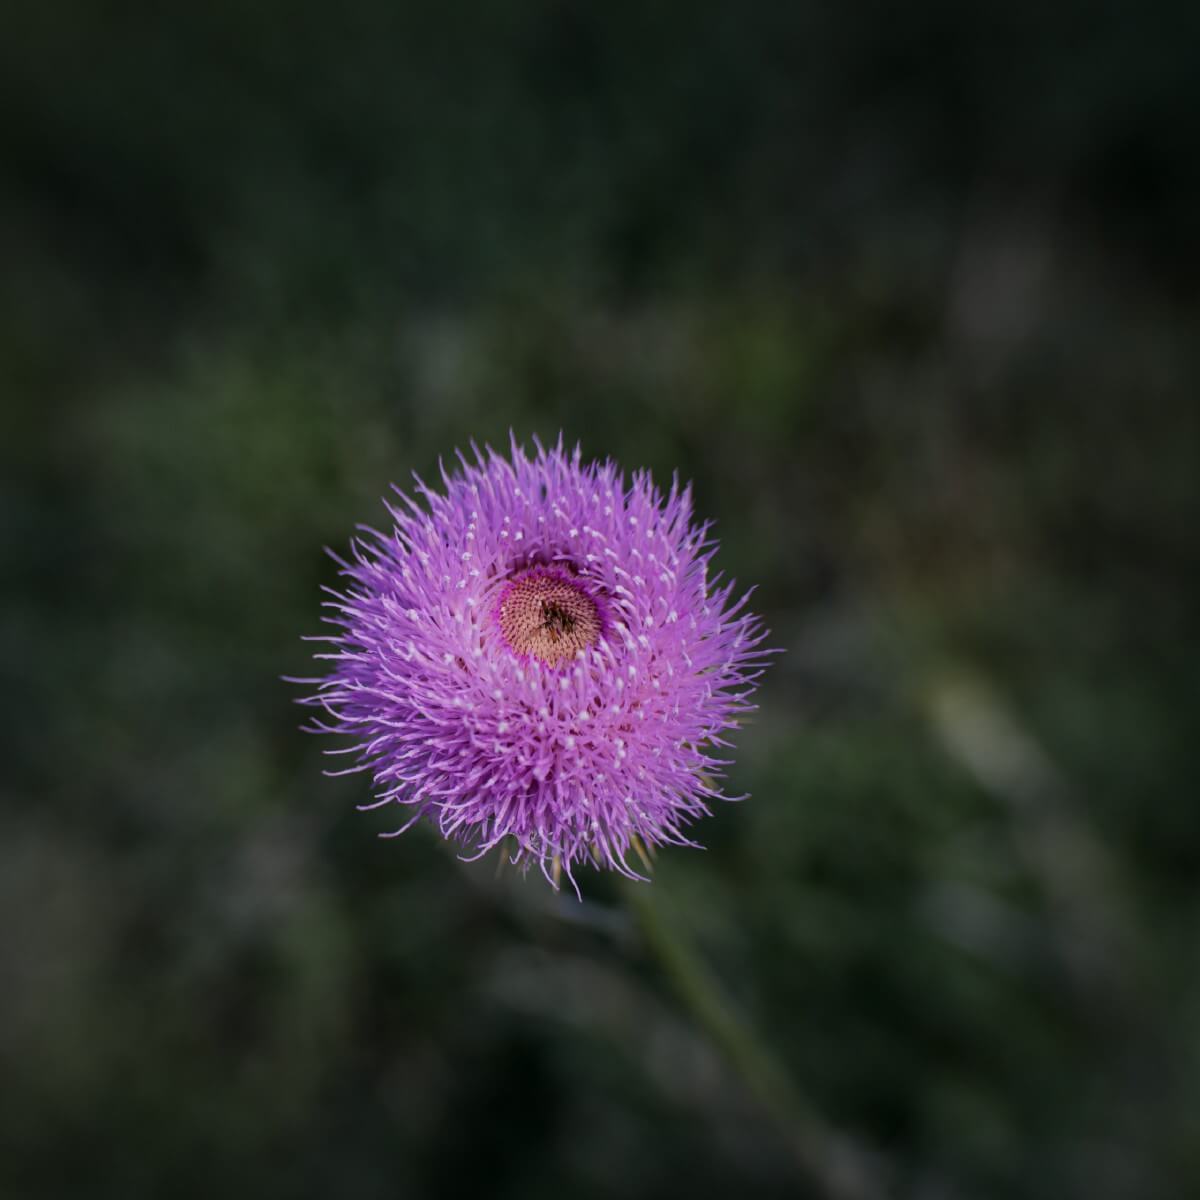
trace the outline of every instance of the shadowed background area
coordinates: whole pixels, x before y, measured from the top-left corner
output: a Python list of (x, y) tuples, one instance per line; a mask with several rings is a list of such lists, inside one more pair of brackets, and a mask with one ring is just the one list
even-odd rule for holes
[(333, 565), (320, 551), (385, 518), (378, 497), (467, 443), (564, 434), (588, 455), (694, 479), (698, 513), (717, 519), (722, 566), (749, 584), (783, 654), (740, 741), (731, 787), (754, 795), (703, 825), (707, 851), (663, 854), (651, 898), (661, 920), (694, 947), (771, 1058), (898, 1197), (1171, 1198), (1200, 1187), (1200, 856), (1197, 559), (1200, 12), (1194, 4), (704, 4), (210, 2), (189, 7), (62, 1), (0, 13), (0, 513), (5, 771), (0, 787), (0, 1189), (6, 1197), (630, 1197), (810, 1195), (788, 1139), (680, 1002), (610, 879), (584, 873), (582, 906), (529, 879), (460, 864), (426, 831), (378, 842), (393, 816), (355, 813), (370, 780), (330, 778), (281, 674), (301, 674)]

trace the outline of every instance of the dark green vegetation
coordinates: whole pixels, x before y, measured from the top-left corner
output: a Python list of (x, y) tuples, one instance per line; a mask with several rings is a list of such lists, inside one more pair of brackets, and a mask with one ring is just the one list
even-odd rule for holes
[(883, 1156), (900, 1197), (1169, 1198), (1200, 1188), (1200, 856), (1197, 559), (1197, 218), (1200, 92), (1195, 5), (778, 5), (495, 3), (432, 6), (214, 1), (185, 8), (49, 2), (0, 15), (0, 424), (5, 768), (0, 826), (0, 1193), (21, 1197), (748, 1197), (805, 1194), (785, 1141), (679, 1008), (607, 879), (586, 877), (584, 906), (485, 867), (462, 870), (428, 834), (379, 843), (387, 814), (355, 815), (366, 779), (327, 780), (279, 674), (301, 672), (330, 565), (319, 549), (382, 517), (378, 496), (465, 440), (565, 431), (591, 454), (695, 478), (699, 511), (718, 518), (725, 568), (755, 583), (783, 656), (742, 739), (733, 785), (755, 796), (704, 827), (709, 852), (666, 854), (652, 898), (689, 935), (786, 1071), (830, 1121)]

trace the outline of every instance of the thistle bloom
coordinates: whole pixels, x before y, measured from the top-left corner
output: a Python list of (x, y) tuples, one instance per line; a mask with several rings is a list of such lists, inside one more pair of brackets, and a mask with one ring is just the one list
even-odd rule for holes
[(414, 476), (420, 503), (397, 489), (388, 533), (366, 529), (351, 544), (350, 562), (334, 555), (348, 584), (325, 603), (337, 634), (328, 637), (330, 672), (302, 702), (322, 710), (310, 730), (353, 737), (354, 771), (372, 772), (376, 798), (362, 809), (398, 804), (408, 811), (401, 833), (424, 816), (476, 858), (501, 845), (518, 865), (536, 862), (552, 884), (585, 860), (642, 879), (627, 857), (663, 843), (696, 846), (683, 831), (718, 799), (728, 799), (719, 788), (725, 734), (745, 712), (767, 660), (760, 621), (743, 610), (751, 593), (734, 598), (734, 584), (709, 575), (716, 544), (692, 519), (690, 486), (659, 492), (646, 472), (627, 477), (611, 462), (583, 465), (578, 447), (570, 455), (559, 445), (530, 455), (513, 439), (510, 457), (474, 448), (474, 462), (460, 454), (461, 474), (442, 471), (443, 495)]

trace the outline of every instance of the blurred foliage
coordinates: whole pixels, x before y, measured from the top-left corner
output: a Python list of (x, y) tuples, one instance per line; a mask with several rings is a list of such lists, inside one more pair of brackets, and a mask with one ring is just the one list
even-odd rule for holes
[(741, 741), (733, 785), (755, 797), (707, 823), (708, 852), (663, 855), (654, 893), (821, 1112), (881, 1158), (899, 1196), (1175, 1197), (1200, 1188), (1198, 726), (1196, 301), (1200, 20), (1193, 4), (765, 5), (578, 3), (142, 5), (64, 1), (0, 13), (0, 523), (7, 587), (0, 613), (7, 744), (0, 847), (1, 1190), (5, 1196), (551, 1196), (803, 1195), (786, 1143), (671, 995), (607, 879), (587, 877), (583, 906), (485, 866), (463, 869), (426, 834), (377, 843), (386, 814), (355, 815), (365, 779), (326, 780), (279, 675), (302, 671), (330, 546), (383, 515), (377, 497), (461, 444), (563, 430), (590, 454), (695, 479), (699, 510), (718, 519), (723, 567), (752, 582), (784, 654)]

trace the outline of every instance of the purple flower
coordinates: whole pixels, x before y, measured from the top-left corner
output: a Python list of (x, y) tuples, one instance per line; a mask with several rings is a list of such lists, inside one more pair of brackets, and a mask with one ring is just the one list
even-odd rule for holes
[(674, 481), (665, 497), (644, 472), (627, 479), (612, 462), (583, 465), (578, 447), (568, 457), (561, 440), (548, 452), (538, 441), (532, 458), (513, 440), (510, 458), (474, 448), (474, 463), (460, 454), (461, 474), (442, 473), (445, 495), (415, 480), (423, 506), (398, 490), (389, 533), (367, 530), (352, 542), (351, 562), (337, 558), (347, 587), (326, 603), (333, 626), (329, 674), (303, 702), (323, 710), (310, 729), (353, 737), (354, 745), (330, 752), (358, 756), (350, 771), (372, 771), (377, 797), (363, 809), (398, 803), (411, 813), (397, 834), (427, 816), (446, 838), (465, 843), (475, 858), (498, 846), (523, 866), (536, 861), (551, 883), (586, 860), (640, 879), (627, 857), (661, 843), (696, 845), (683, 832), (719, 798), (724, 736), (746, 711), (770, 652), (760, 649), (765, 633), (733, 586), (708, 572), (717, 545), (692, 518), (690, 489)]

